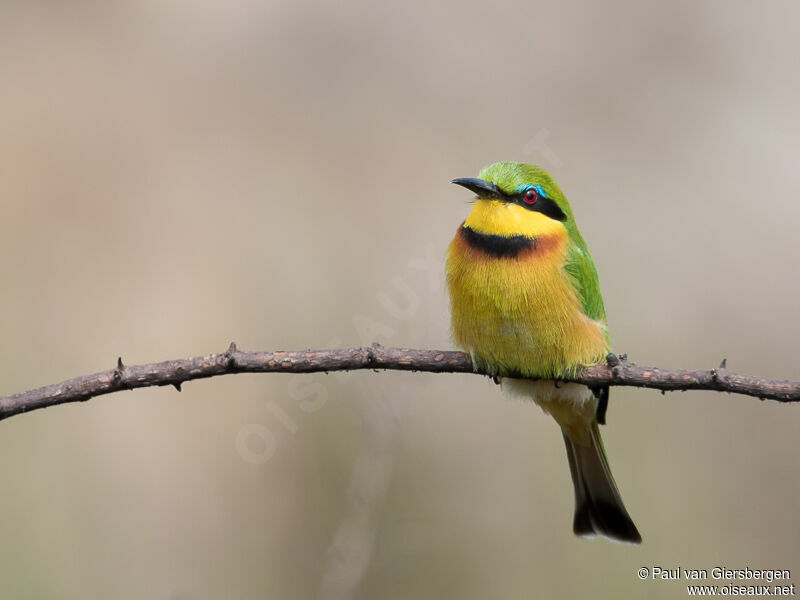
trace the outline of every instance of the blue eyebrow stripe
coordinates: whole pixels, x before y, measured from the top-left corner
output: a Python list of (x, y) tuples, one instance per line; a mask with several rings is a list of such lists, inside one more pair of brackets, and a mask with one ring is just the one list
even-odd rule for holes
[(532, 186), (530, 185), (520, 185), (515, 188), (514, 193), (517, 194), (521, 194), (528, 189), (532, 188), (536, 190), (540, 197), (548, 197), (545, 191), (541, 185), (537, 184)]

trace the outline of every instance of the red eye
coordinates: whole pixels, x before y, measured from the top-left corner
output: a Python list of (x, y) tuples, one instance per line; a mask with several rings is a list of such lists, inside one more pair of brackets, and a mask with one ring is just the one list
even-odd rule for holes
[(538, 192), (532, 188), (525, 191), (523, 195), (523, 199), (525, 203), (529, 204), (533, 204), (538, 198)]

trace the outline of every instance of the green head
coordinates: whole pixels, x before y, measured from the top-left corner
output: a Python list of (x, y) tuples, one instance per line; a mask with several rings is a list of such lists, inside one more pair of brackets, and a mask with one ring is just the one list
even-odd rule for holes
[(520, 162), (497, 162), (483, 168), (478, 175), (479, 179), (489, 182), (498, 188), (500, 192), (509, 197), (514, 197), (532, 188), (536, 190), (541, 197), (551, 200), (567, 218), (566, 220), (572, 220), (572, 213), (568, 201), (549, 173), (540, 167)]
[[(492, 213), (492, 221), (505, 221), (496, 233), (515, 233), (533, 235), (539, 229), (549, 229), (543, 218), (560, 223), (574, 241), (582, 241), (575, 225), (572, 210), (566, 198), (549, 173), (538, 166), (516, 162), (496, 162), (482, 169), (477, 178), (458, 178), (452, 182), (472, 190), (478, 197), (479, 202), (472, 212)], [(514, 209), (510, 212), (497, 210), (503, 206)], [(520, 214), (520, 208), (530, 216), (526, 218)], [(512, 227), (519, 227), (519, 231), (512, 231)]]

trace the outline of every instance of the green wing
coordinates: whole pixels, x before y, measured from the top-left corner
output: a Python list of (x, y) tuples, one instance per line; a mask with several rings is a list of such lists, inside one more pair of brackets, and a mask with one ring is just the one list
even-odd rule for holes
[[(600, 289), (598, 275), (592, 258), (580, 234), (574, 229), (570, 236), (572, 242), (568, 250), (564, 268), (575, 284), (575, 288), (585, 314), (595, 320), (606, 323), (606, 314)], [(608, 385), (598, 388), (591, 388), (598, 400), (595, 418), (599, 424), (605, 424), (608, 401)], [(610, 342), (607, 329), (605, 335), (607, 343)], [(600, 441), (601, 454), (606, 454)]]
[(592, 258), (581, 237), (573, 239), (568, 251), (564, 268), (575, 283), (576, 291), (586, 315), (595, 320), (606, 322), (606, 314), (600, 289), (598, 275)]

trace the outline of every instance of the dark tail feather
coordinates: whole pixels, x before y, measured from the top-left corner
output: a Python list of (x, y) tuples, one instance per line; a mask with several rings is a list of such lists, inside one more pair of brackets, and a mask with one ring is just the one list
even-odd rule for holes
[(597, 424), (594, 421), (591, 431), (591, 444), (586, 446), (575, 443), (564, 435), (569, 463), (575, 490), (575, 500), (574, 533), (579, 536), (588, 536), (601, 535), (613, 540), (637, 544), (641, 542), (641, 537), (625, 508), (611, 473), (604, 451)]

